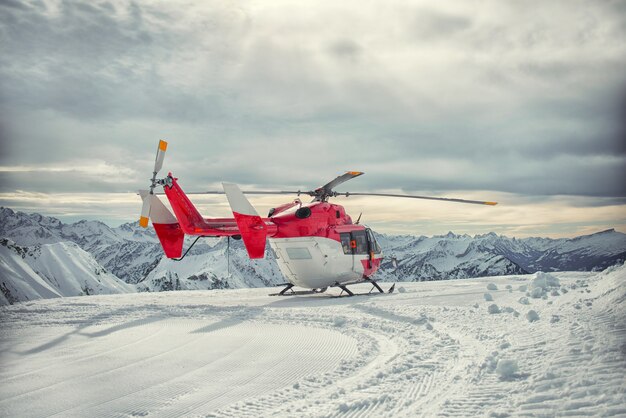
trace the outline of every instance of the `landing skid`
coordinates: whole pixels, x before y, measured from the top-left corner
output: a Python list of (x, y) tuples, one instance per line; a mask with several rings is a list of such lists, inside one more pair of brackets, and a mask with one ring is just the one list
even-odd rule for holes
[[(372, 293), (374, 289), (378, 290), (379, 294), (389, 293), (393, 293), (395, 289), (395, 283), (389, 288), (387, 292), (384, 291), (376, 281), (369, 278), (364, 278), (363, 280), (359, 281), (341, 284), (337, 283), (331, 287), (338, 287), (342, 290), (340, 294), (335, 297), (341, 297), (345, 291), (347, 297), (365, 295), (371, 295), (377, 293)], [(369, 292), (365, 293), (360, 293), (356, 294), (347, 288), (348, 285), (364, 283), (366, 282), (372, 284), (372, 287)]]
[(321, 293), (325, 292), (327, 290), (326, 286), (325, 288), (307, 290), (299, 291), (294, 291), (292, 288), (295, 286), (291, 283), (279, 284), (278, 286), (286, 285), (280, 292), (276, 293), (269, 294), (269, 296), (286, 296), (301, 295), (305, 295)]
[[(393, 293), (395, 289), (395, 283), (389, 288), (387, 292), (384, 291), (377, 282), (369, 278), (362, 279), (363, 280), (340, 284), (337, 282), (329, 287), (337, 287), (341, 289), (341, 293), (339, 295), (330, 297), (346, 297), (365, 295), (377, 294), (372, 292), (374, 289), (378, 289), (378, 294)], [(280, 292), (269, 294), (269, 296), (283, 296), (306, 295), (324, 293), (327, 289), (326, 287), (317, 289), (298, 291), (293, 290), (294, 285), (290, 283), (284, 283), (277, 286), (286, 286)], [(363, 283), (368, 283), (372, 284), (372, 287), (368, 293), (353, 293), (347, 286), (355, 284), (361, 284)], [(344, 292), (347, 295), (343, 296)]]

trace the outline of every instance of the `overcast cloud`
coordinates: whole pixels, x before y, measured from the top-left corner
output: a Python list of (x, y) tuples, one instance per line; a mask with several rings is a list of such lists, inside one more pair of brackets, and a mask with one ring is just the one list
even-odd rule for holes
[[(297, 1), (104, 2), (0, 0), (0, 204), (67, 217), (93, 216), (116, 222), (136, 217), (132, 194), (126, 204), (93, 204), (89, 210), (79, 203), (86, 193), (126, 192), (146, 187), (159, 137), (170, 141), (165, 169), (173, 171), (186, 189), (201, 190), (218, 187), (220, 181), (233, 181), (250, 187), (312, 188), (346, 170), (362, 170), (368, 174), (341, 188), (354, 191), (395, 190), (488, 199), (505, 198), (498, 209), (526, 207), (516, 227), (514, 219), (496, 221), (483, 209), (472, 218), (461, 218), (477, 209), (408, 205), (409, 211), (424, 210), (434, 221), (394, 218), (402, 215), (377, 203), (363, 203), (364, 211), (376, 207), (375, 226), (386, 231), (429, 232), (493, 230), (521, 235), (568, 235), (612, 226), (626, 231), (626, 5), (623, 1), (542, 1), (378, 2), (315, 2), (305, 6)], [(546, 225), (544, 208), (564, 215)], [(52, 201), (63, 192), (65, 206)]]

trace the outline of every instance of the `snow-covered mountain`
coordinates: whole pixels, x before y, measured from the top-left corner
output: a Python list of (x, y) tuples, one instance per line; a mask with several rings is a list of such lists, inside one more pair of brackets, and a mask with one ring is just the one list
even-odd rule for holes
[[(414, 237), (410, 239), (406, 236), (402, 236), (397, 240), (390, 236), (381, 236), (380, 240), (387, 258), (382, 267), (382, 273), (386, 279), (396, 281), (401, 277), (406, 277), (411, 281), (451, 279), (513, 274), (526, 274), (526, 270), (504, 255), (492, 249), (491, 241), (497, 238), (496, 234), (491, 235), (471, 237), (467, 235), (456, 235), (450, 232), (446, 235), (430, 237)], [(397, 260), (398, 266), (397, 271), (392, 265), (392, 257)]]
[[(115, 228), (98, 221), (81, 221), (71, 224), (66, 224), (53, 217), (17, 212), (7, 208), (0, 208), (0, 237), (5, 237), (24, 247), (52, 243), (74, 243), (90, 254), (108, 271), (127, 283), (136, 284), (139, 291), (185, 290), (271, 286), (285, 281), (269, 249), (265, 260), (249, 260), (241, 241), (231, 240), (229, 245), (230, 269), (227, 263), (227, 243), (225, 239), (213, 238), (206, 238), (197, 242), (185, 259), (179, 262), (174, 262), (165, 258), (153, 228), (142, 229), (137, 223), (127, 223)], [(193, 237), (186, 239), (185, 248), (190, 247)]]
[(58, 219), (37, 214), (28, 214), (21, 212), (16, 212), (8, 208), (0, 208), (0, 237), (8, 238), (21, 246), (29, 246), (41, 244), (65, 242), (74, 242), (87, 252), (91, 253), (96, 260), (112, 273), (129, 283), (135, 283), (144, 278), (156, 264), (162, 255), (162, 250), (152, 228), (146, 229), (140, 228), (129, 223), (113, 229), (100, 221), (81, 221), (70, 224), (63, 223)]
[[(270, 248), (264, 260), (249, 260), (240, 241), (231, 240), (229, 251), (226, 239), (208, 238), (199, 240), (183, 261), (175, 262), (164, 258), (153, 228), (144, 229), (132, 222), (113, 228), (99, 221), (81, 221), (68, 225), (53, 217), (17, 212), (7, 208), (0, 208), (0, 237), (9, 238), (20, 246), (73, 242), (90, 254), (104, 269), (128, 283), (136, 284), (139, 291), (185, 290), (271, 286), (285, 281), (276, 264)], [(386, 256), (378, 277), (387, 281), (417, 281), (532, 273), (538, 271), (584, 271), (599, 270), (626, 260), (626, 234), (610, 230), (571, 239), (528, 238), (524, 239), (509, 238), (492, 233), (474, 236), (450, 234), (432, 237), (376, 234)], [(392, 258), (396, 258), (398, 267), (393, 266)], [(185, 248), (189, 247), (191, 240), (187, 240)]]
[(122, 281), (110, 273), (95, 260), (91, 254), (82, 249), (76, 244), (72, 242), (63, 242), (22, 247), (7, 239), (0, 239), (0, 305), (11, 304), (18, 301), (22, 301), (45, 298), (99, 294), (125, 293), (135, 291), (135, 287)]
[[(388, 258), (383, 264), (382, 274), (388, 280), (406, 281), (480, 277), (484, 276), (533, 273), (537, 271), (584, 271), (601, 270), (612, 265), (622, 263), (626, 260), (626, 235), (612, 229), (571, 239), (528, 238), (524, 239), (511, 238), (491, 233), (472, 237), (468, 235), (457, 235), (451, 232), (443, 236), (424, 237), (376, 235)], [(394, 271), (391, 260), (394, 256), (398, 261), (398, 268)]]

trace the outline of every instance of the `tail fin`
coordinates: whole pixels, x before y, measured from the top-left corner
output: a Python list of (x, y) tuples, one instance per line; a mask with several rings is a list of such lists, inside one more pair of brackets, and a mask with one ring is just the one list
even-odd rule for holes
[(149, 200), (149, 216), (152, 221), (154, 227), (165, 254), (169, 258), (179, 258), (182, 253), (184, 238), (184, 234), (177, 220), (157, 196), (146, 191), (140, 191), (140, 195), (144, 201)]
[(169, 201), (182, 230), (185, 234), (192, 235), (196, 234), (200, 230), (207, 227), (205, 220), (177, 183), (177, 179), (172, 177), (170, 172), (168, 176), (169, 186), (164, 187), (165, 193)]
[(249, 256), (251, 259), (264, 258), (267, 234), (267, 228), (264, 222), (236, 184), (227, 183), (223, 183), (223, 187), (231, 208)]

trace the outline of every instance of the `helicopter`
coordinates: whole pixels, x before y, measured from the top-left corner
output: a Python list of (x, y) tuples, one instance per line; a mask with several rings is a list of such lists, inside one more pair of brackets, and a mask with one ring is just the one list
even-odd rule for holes
[[(151, 221), (166, 257), (177, 261), (182, 260), (200, 237), (225, 237), (242, 240), (250, 260), (264, 258), (268, 241), (275, 254), (277, 263), (286, 280), (281, 291), (273, 294), (278, 296), (325, 292), (330, 286), (339, 288), (349, 296), (355, 295), (347, 286), (362, 283), (371, 283), (370, 293), (375, 289), (380, 293), (386, 293), (373, 277), (381, 264), (383, 253), (371, 229), (360, 224), (360, 216), (355, 223), (343, 206), (329, 202), (330, 198), (356, 196), (372, 196), (422, 199), (494, 206), (496, 202), (400, 194), (339, 192), (334, 190), (338, 185), (365, 174), (359, 171), (348, 171), (320, 187), (309, 191), (241, 191), (237, 185), (232, 183), (222, 183), (223, 191), (206, 191), (185, 193), (171, 172), (161, 179), (156, 178), (162, 167), (168, 143), (160, 139), (149, 189), (138, 191), (143, 201), (139, 223), (145, 229)], [(187, 195), (225, 194), (233, 214), (233, 218), (205, 218), (198, 211)], [(297, 195), (294, 200), (271, 209), (266, 217), (261, 217), (247, 199), (246, 194), (258, 194)], [(182, 255), (185, 235), (198, 237)], [(158, 196), (164, 194), (168, 200), (172, 211), (167, 208)], [(305, 204), (299, 196), (309, 196), (313, 199)], [(159, 185), (163, 188), (163, 192), (154, 192)], [(301, 291), (292, 290), (294, 286), (306, 289)], [(388, 289), (388, 293), (393, 292), (395, 284)]]

